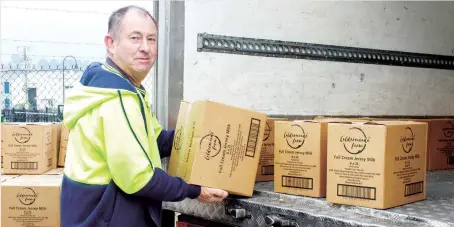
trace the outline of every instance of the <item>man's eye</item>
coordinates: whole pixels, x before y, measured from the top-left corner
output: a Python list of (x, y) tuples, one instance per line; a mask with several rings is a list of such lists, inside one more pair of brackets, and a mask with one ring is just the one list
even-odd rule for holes
[(152, 41), (153, 42), (157, 40), (154, 38), (149, 38), (148, 41)]
[(140, 37), (131, 37), (131, 39), (136, 40), (140, 39), (138, 38)]

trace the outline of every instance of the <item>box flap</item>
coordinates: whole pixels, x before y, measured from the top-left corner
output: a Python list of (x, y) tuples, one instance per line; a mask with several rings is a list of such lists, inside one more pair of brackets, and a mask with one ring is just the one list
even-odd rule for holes
[(409, 121), (388, 121), (382, 120), (384, 121), (371, 121), (363, 122), (363, 124), (370, 125), (387, 125), (385, 126), (392, 125), (406, 125), (410, 124), (415, 125), (427, 124), (423, 122)]
[(64, 174), (64, 168), (55, 168), (57, 169), (53, 169), (43, 174), (46, 175), (59, 175)]
[(9, 179), (2, 183), (2, 187), (7, 186), (60, 186), (62, 181), (63, 176), (61, 175), (21, 175), (14, 178)]
[(4, 125), (12, 125), (27, 126), (31, 126), (36, 125), (41, 126), (52, 125), (52, 123), (42, 122), (43, 123), (37, 122), (3, 122)]

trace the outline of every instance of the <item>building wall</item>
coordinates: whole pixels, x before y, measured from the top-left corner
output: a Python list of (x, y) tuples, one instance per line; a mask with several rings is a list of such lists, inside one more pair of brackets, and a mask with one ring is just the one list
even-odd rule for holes
[(185, 1), (184, 98), (189, 101), (200, 99), (207, 99), (256, 110), (270, 114), (303, 115), (448, 115), (454, 114), (454, 71), (347, 63), (232, 55), (215, 53), (197, 52), (197, 34), (203, 32), (214, 34), (337, 45), (450, 55), (454, 55), (454, 2), (310, 2), (298, 0), (286, 0), (285, 4), (272, 0), (250, 0), (246, 1), (230, 0), (218, 0), (214, 1)]

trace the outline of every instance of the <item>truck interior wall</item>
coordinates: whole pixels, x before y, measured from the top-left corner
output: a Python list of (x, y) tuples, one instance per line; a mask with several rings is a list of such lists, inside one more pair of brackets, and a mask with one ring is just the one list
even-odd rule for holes
[(248, 56), (201, 52), (197, 52), (197, 34), (201, 33), (336, 45), (447, 55), (454, 55), (454, 4), (449, 2), (312, 2), (297, 0), (286, 0), (285, 3), (273, 0), (218, 0), (214, 1), (185, 1), (184, 17), (184, 84), (183, 99), (190, 101), (198, 99), (208, 99), (264, 112), (273, 115), (443, 115), (454, 115), (454, 70), (445, 70), (375, 65), (307, 60)]

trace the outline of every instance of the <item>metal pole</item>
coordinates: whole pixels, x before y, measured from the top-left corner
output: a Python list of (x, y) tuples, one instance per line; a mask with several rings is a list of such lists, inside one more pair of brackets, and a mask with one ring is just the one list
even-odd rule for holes
[(63, 72), (62, 74), (63, 80), (62, 84), (63, 88), (63, 103), (61, 104), (64, 104), (65, 100), (65, 60), (68, 58), (72, 58), (74, 59), (76, 68), (77, 68), (77, 61), (75, 57), (70, 55), (64, 57), (62, 65), (63, 65)]
[(170, 11), (171, 1), (159, 1), (158, 8), (159, 13), (158, 18), (158, 51), (159, 55), (156, 63), (154, 63), (158, 65), (157, 72), (153, 86), (154, 86), (156, 92), (154, 96), (155, 96), (156, 103), (153, 103), (156, 109), (156, 115), (159, 123), (166, 129), (168, 128), (168, 86), (169, 64), (169, 51), (170, 29), (169, 25), (170, 21)]
[(65, 100), (65, 64), (64, 64), (67, 57), (67, 56), (63, 59), (63, 60), (62, 66), (63, 65), (62, 69), (63, 67), (62, 71), (63, 69), (62, 74), (62, 87), (63, 91), (62, 89), (63, 95), (62, 104), (64, 104)]

